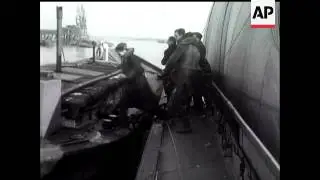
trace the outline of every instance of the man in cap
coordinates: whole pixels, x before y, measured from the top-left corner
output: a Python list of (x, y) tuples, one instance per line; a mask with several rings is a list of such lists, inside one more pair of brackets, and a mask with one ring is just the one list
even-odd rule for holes
[[(170, 36), (167, 41), (168, 47), (164, 52), (164, 56), (161, 62), (162, 65), (166, 65), (167, 62), (172, 53), (174, 52), (177, 46), (176, 38), (172, 36)], [(164, 80), (163, 78), (164, 89), (167, 96), (167, 100), (169, 100), (172, 92), (174, 88), (174, 85), (170, 78), (165, 78)]]
[(126, 76), (126, 82), (124, 88), (122, 97), (119, 104), (120, 108), (120, 115), (119, 119), (121, 124), (126, 127), (128, 126), (127, 112), (128, 108), (137, 108), (154, 114), (163, 119), (166, 119), (165, 112), (160, 109), (158, 105), (157, 97), (152, 92), (145, 75), (144, 76), (145, 71), (141, 64), (142, 59), (135, 55), (134, 54), (134, 48), (127, 48), (127, 43), (121, 43), (117, 45), (116, 50), (120, 55), (122, 60), (120, 67), (122, 71)]
[(190, 98), (192, 95), (201, 85), (198, 80), (201, 76), (201, 69), (199, 65), (200, 56), (200, 52), (196, 46), (197, 42), (195, 38), (191, 36), (189, 37), (185, 37), (184, 29), (176, 29), (175, 32), (175, 36), (178, 41), (178, 45), (176, 50), (174, 52), (169, 58), (167, 64), (161, 77), (170, 76), (173, 81), (175, 85), (175, 89), (173, 94), (169, 101), (168, 106), (168, 112), (171, 118), (177, 118), (178, 122), (176, 132), (179, 133), (188, 133), (192, 131), (189, 119), (187, 113), (187, 109)]

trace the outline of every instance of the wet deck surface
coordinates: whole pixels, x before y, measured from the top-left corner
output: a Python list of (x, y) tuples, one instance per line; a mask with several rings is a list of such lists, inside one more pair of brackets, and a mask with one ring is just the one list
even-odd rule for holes
[[(143, 161), (140, 165), (136, 180), (145, 179), (151, 176), (156, 177), (161, 180), (231, 180), (225, 167), (224, 158), (219, 148), (215, 135), (215, 128), (213, 123), (209, 120), (204, 120), (197, 117), (192, 117), (192, 126), (193, 132), (190, 134), (183, 134), (175, 133), (174, 127), (170, 127), (170, 131), (167, 124), (154, 124), (154, 127), (151, 131), (149, 139), (145, 147), (143, 158)], [(156, 126), (161, 126), (162, 133), (155, 133)], [(163, 139), (159, 142), (157, 139)]]
[[(61, 79), (62, 81), (62, 91), (71, 88), (76, 85), (87, 81), (103, 75), (109, 74), (117, 70), (115, 66), (107, 62), (97, 62), (93, 63), (89, 60), (82, 60), (75, 63), (67, 63), (63, 64), (62, 71), (62, 73), (54, 73), (55, 78)], [(40, 71), (45, 72), (55, 71), (55, 65), (47, 65), (40, 67)], [(45, 79), (44, 77), (40, 77), (40, 79)]]

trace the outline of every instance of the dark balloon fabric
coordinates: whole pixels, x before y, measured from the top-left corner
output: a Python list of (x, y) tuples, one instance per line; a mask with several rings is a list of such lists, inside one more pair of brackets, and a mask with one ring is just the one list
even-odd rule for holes
[(249, 2), (215, 2), (209, 15), (204, 35), (204, 41), (207, 51), (206, 56), (216, 77), (219, 77), (217, 83), (226, 95), (231, 101), (256, 134), (279, 162), (280, 156), (280, 105), (279, 101), (280, 95), (280, 49), (279, 20), (280, 6), (278, 2), (276, 4), (276, 27), (273, 29), (252, 29), (250, 26), (250, 14), (251, 8)]

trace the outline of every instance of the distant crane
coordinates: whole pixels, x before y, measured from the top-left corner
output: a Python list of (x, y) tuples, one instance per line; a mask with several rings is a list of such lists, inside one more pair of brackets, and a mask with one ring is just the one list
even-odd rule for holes
[(87, 39), (88, 37), (87, 32), (86, 15), (85, 10), (83, 6), (84, 5), (80, 5), (80, 8), (78, 5), (77, 9), (76, 24), (76, 26), (80, 28), (80, 38), (83, 39)]

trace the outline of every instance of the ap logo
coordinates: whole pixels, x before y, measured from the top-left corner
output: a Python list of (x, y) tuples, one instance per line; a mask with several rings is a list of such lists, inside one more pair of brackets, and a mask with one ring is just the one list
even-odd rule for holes
[(274, 28), (275, 26), (275, 0), (252, 0), (251, 3), (251, 27), (254, 28)]

